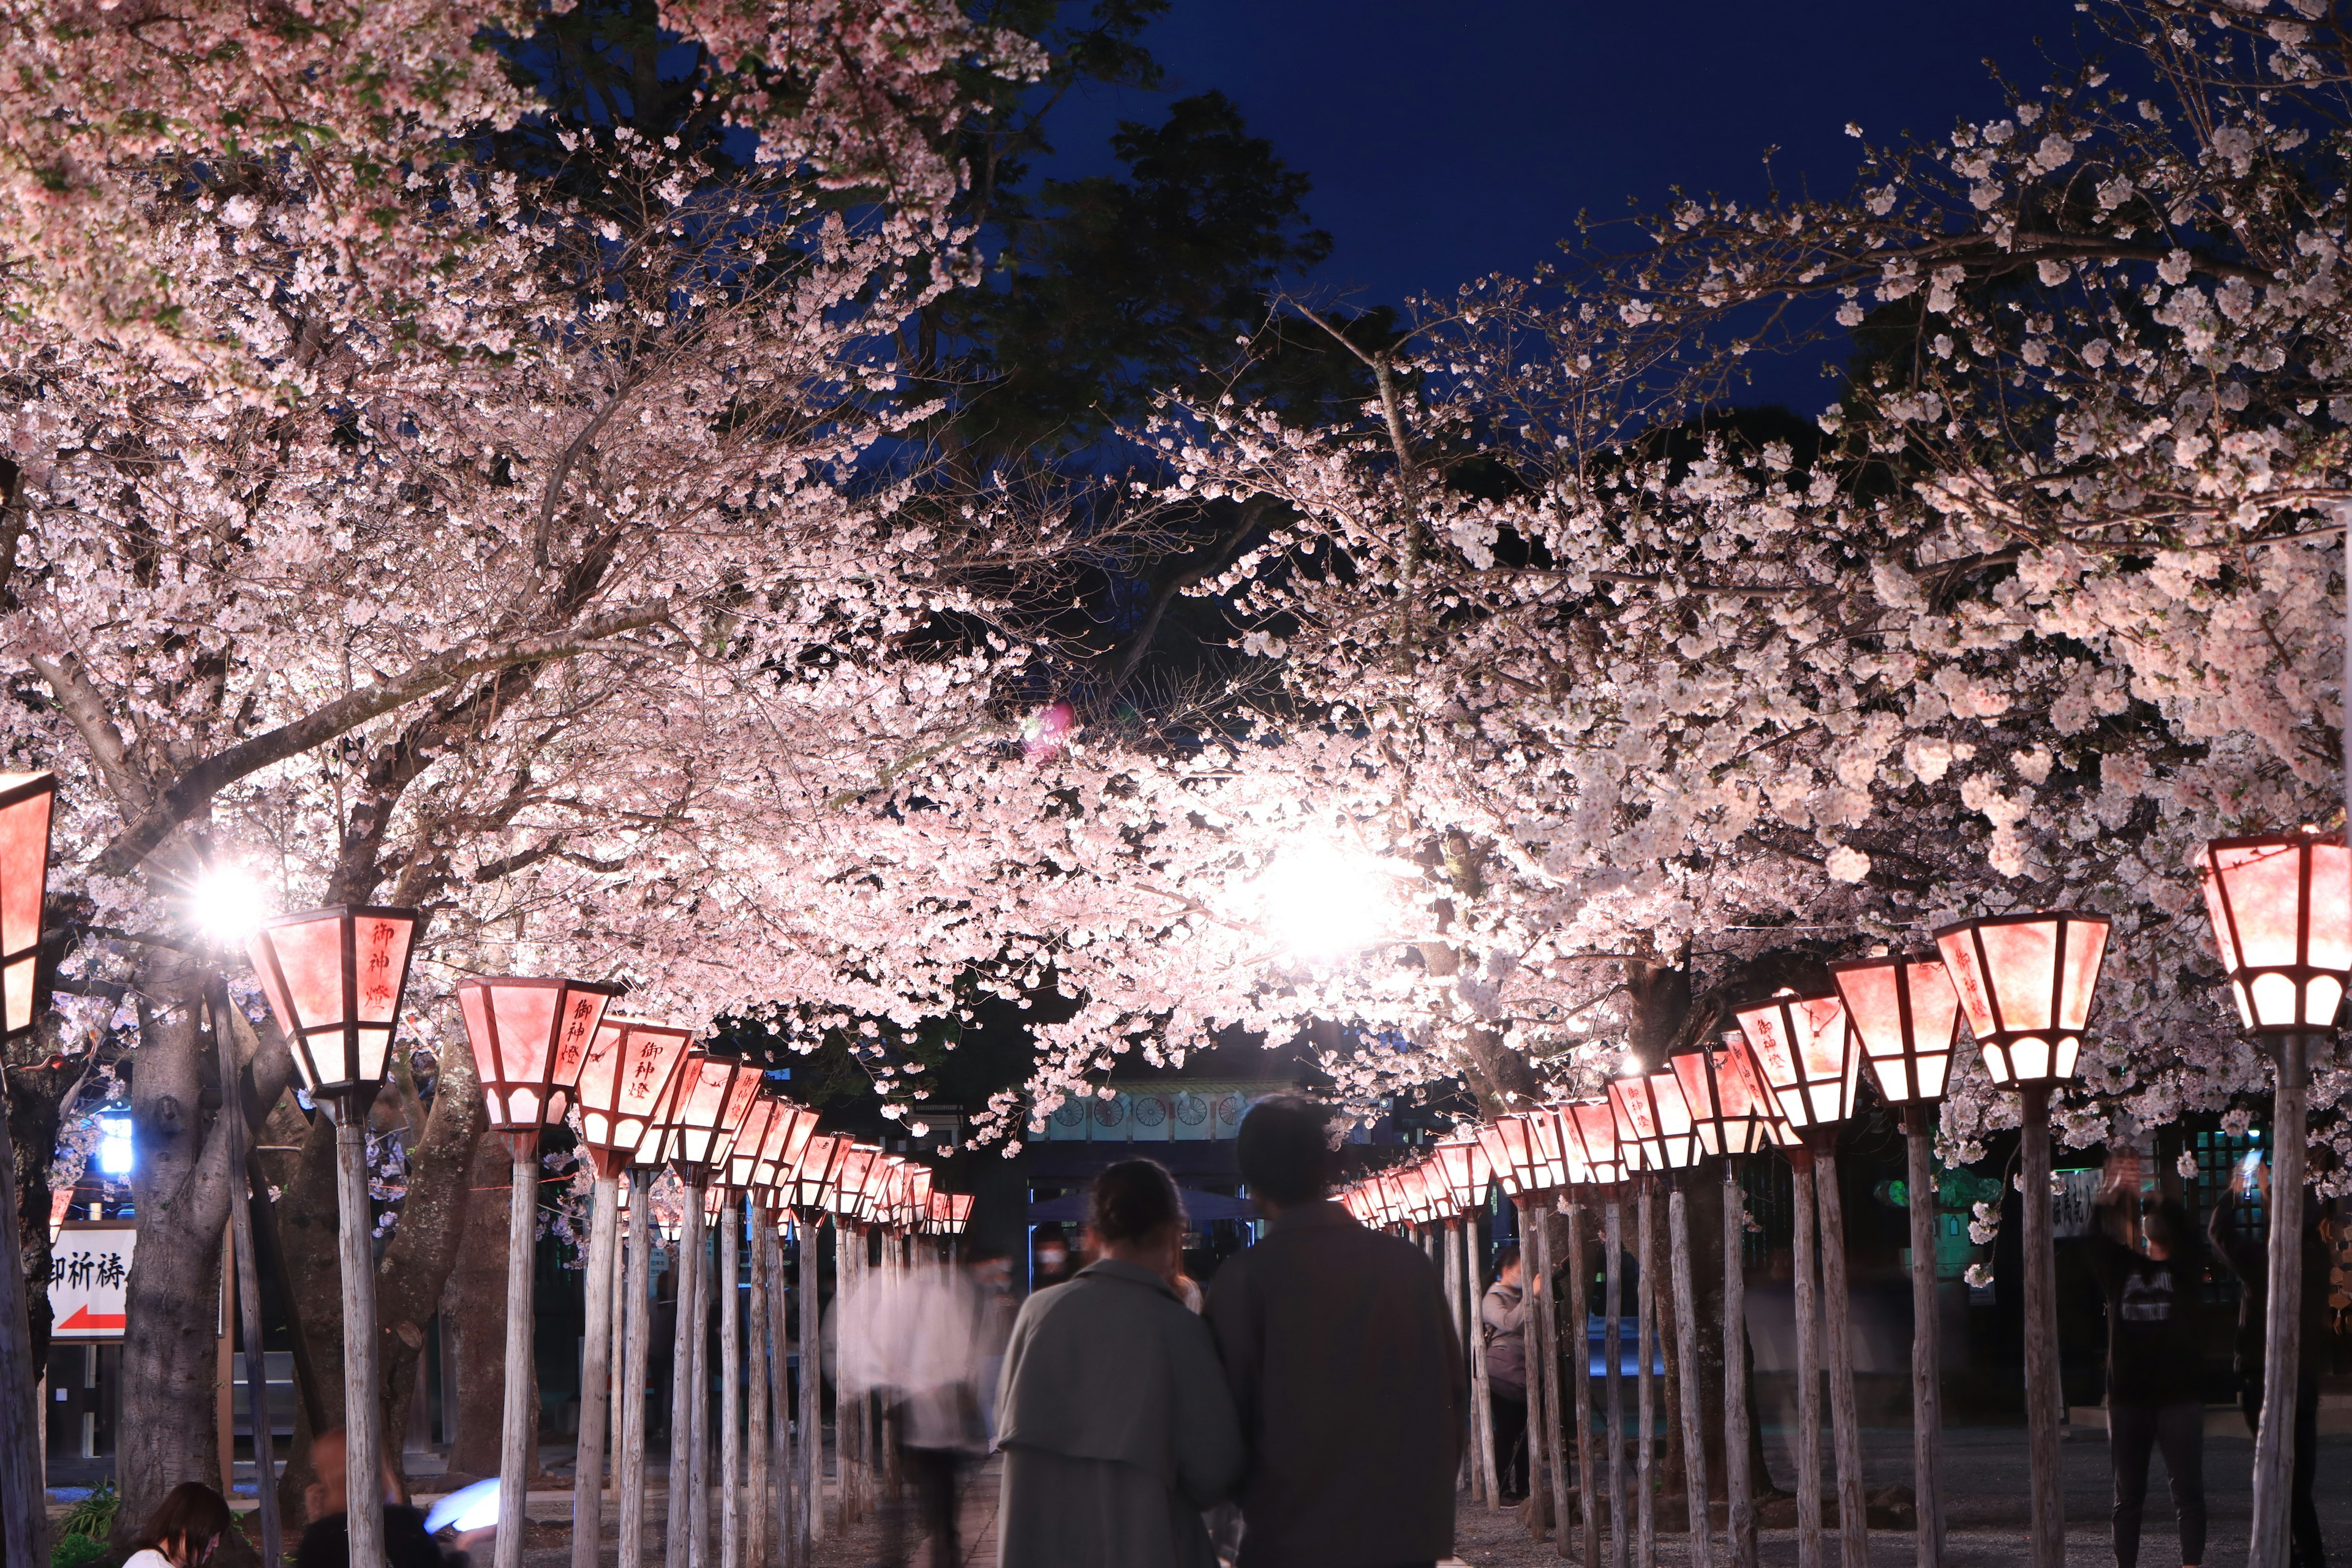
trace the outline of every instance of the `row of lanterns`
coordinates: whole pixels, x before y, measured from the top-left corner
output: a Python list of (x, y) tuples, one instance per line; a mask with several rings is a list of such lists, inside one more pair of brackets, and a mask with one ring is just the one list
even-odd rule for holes
[[(2074, 1078), (2111, 929), (2107, 918), (2063, 910), (1973, 918), (1936, 931), (1934, 958), (1875, 957), (1829, 964), (1831, 989), (1781, 992), (1733, 1011), (1738, 1024), (1715, 1048), (1693, 1049), (1609, 1082), (1604, 1093), (1504, 1115), (1433, 1147), (1418, 1163), (1366, 1176), (1340, 1196), (1362, 1222), (1402, 1229), (1443, 1224), (1482, 1205), (1490, 1180), (1517, 1201), (1584, 1187), (1609, 1200), (1632, 1177), (1685, 1170), (1711, 1155), (1734, 1163), (1773, 1144), (1791, 1152), (1804, 1188), (1854, 1109), (1865, 1068), (1884, 1100), (1902, 1110), (1912, 1146), (1913, 1262), (1926, 1325), (1934, 1264), (1928, 1111), (1947, 1095), (1959, 1021), (1967, 1020), (1991, 1082), (2023, 1097), (2023, 1190), (2034, 1194), (2049, 1182), (2049, 1093)], [(2243, 1023), (2278, 1058), (2273, 1226), (2297, 1226), (2305, 1129), (2302, 1057), (2311, 1037), (2332, 1034), (2352, 972), (2352, 859), (2341, 840), (2306, 830), (2210, 842), (2200, 860), (2200, 879), (2218, 947)], [(2057, 1475), (2054, 1294), (2046, 1205), (2026, 1204), (2029, 1427), (2034, 1453), (2035, 1563), (2051, 1568), (2063, 1550)], [(1917, 1500), (1923, 1563), (1941, 1553), (1933, 1332), (1919, 1334)], [(2289, 1442), (2284, 1422), (2266, 1405), (2256, 1448), (2257, 1526), (2283, 1507)], [(1843, 1251), (1833, 1229), (1834, 1167), (1821, 1195), (1824, 1274), (1842, 1296)], [(2273, 1299), (2294, 1300), (2297, 1247), (2272, 1248)], [(1752, 1530), (1733, 1510), (1734, 1554), (1752, 1563)], [(1867, 1562), (1860, 1529), (1846, 1530), (1842, 1542), (1849, 1565)], [(2293, 1387), (2293, 1342), (2264, 1386)], [(1800, 1517), (1820, 1518), (1817, 1484), (1801, 1487)], [(1832, 1341), (1843, 1337), (1844, 1302), (1827, 1302)], [(1839, 1469), (1860, 1466), (1842, 1431)], [(1738, 1203), (1736, 1182), (1727, 1173), (1727, 1201)]]

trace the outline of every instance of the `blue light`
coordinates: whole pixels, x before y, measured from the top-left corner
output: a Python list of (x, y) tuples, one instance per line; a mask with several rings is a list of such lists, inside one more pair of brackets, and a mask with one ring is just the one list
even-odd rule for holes
[(111, 1177), (128, 1176), (133, 1171), (135, 1158), (131, 1121), (129, 1117), (105, 1117), (101, 1121), (101, 1137), (98, 1151), (98, 1162), (100, 1173)]

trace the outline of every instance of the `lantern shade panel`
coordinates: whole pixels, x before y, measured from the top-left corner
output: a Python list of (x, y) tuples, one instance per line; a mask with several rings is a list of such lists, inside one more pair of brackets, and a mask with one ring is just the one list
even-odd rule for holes
[(2200, 858), (2200, 880), (2220, 953), (2244, 1025), (2263, 1035), (2327, 1031), (2334, 1027), (2352, 971), (2352, 858), (2341, 837), (2304, 831), (2210, 841)]
[(870, 1167), (881, 1152), (877, 1147), (853, 1143), (839, 1152), (830, 1184), (830, 1207), (835, 1215), (854, 1215), (857, 1209)]
[(956, 1194), (950, 1195), (950, 1234), (961, 1234), (968, 1226), (971, 1212), (976, 1200), (975, 1194)]
[(1763, 1151), (1771, 1142), (1772, 1124), (1778, 1120), (1777, 1106), (1754, 1078), (1742, 1050), (1727, 1045), (1719, 1048), (1702, 1048), (1670, 1057), (1669, 1065), (1680, 1081), (1701, 1151), (1707, 1155), (1742, 1157)]
[(748, 1188), (755, 1183), (761, 1151), (772, 1121), (779, 1115), (789, 1117), (792, 1107), (784, 1100), (754, 1093), (729, 1145), (726, 1164), (726, 1184), (737, 1189)]
[(1882, 1097), (1891, 1103), (1936, 1102), (1944, 1099), (1958, 1030), (1959, 1001), (1946, 963), (1891, 957), (1835, 963), (1828, 966), (1846, 1009), (1850, 1025)]
[(1341, 1194), (1341, 1204), (1348, 1213), (1360, 1224), (1370, 1225), (1374, 1222), (1365, 1190), (1360, 1184), (1352, 1184)]
[(1935, 937), (1992, 1081), (2003, 1087), (2057, 1083), (2073, 1079), (2110, 927), (2106, 918), (2065, 910), (1979, 918), (1939, 929)]
[(1518, 1173), (1512, 1163), (1509, 1144), (1499, 1122), (1480, 1123), (1475, 1130), (1475, 1136), (1486, 1157), (1492, 1179), (1501, 1186), (1506, 1197), (1517, 1198), (1525, 1189)]
[(841, 1136), (816, 1132), (808, 1139), (792, 1172), (786, 1196), (793, 1206), (803, 1210), (816, 1210), (828, 1207), (835, 1166), (849, 1140)]
[(370, 1096), (383, 1079), (422, 916), (413, 910), (367, 906), (335, 906), (284, 916), (265, 922), (248, 938), (248, 952), (270, 1005), (292, 1047), (293, 1060), (304, 1086), (316, 1097)]
[(819, 1121), (819, 1112), (784, 1100), (783, 1109), (769, 1121), (752, 1178), (761, 1184), (780, 1187), (787, 1184)]
[(1532, 1119), (1524, 1113), (1502, 1115), (1479, 1130), (1480, 1141), (1487, 1152), (1492, 1173), (1513, 1197), (1539, 1191)]
[(1532, 1179), (1536, 1192), (1553, 1192), (1563, 1188), (1578, 1178), (1578, 1150), (1574, 1140), (1553, 1108), (1539, 1107), (1527, 1114), (1534, 1161)]
[(1840, 997), (1833, 992), (1802, 994), (1785, 989), (1764, 1002), (1735, 1009), (1754, 1075), (1779, 1104), (1780, 1118), (1801, 1135), (1832, 1127), (1853, 1114), (1858, 1092), (1861, 1059)]
[(1648, 1170), (1682, 1169), (1695, 1163), (1700, 1152), (1695, 1121), (1675, 1071), (1670, 1067), (1651, 1073), (1616, 1079), (1609, 1084), (1607, 1091), (1617, 1123), (1621, 1145), (1638, 1150), (1638, 1168)]
[(1447, 1187), (1456, 1206), (1466, 1210), (1483, 1203), (1491, 1176), (1486, 1152), (1475, 1135), (1459, 1135), (1438, 1143), (1434, 1150)]
[(608, 1012), (602, 1019), (579, 1068), (573, 1090), (583, 1142), (593, 1149), (614, 1154), (634, 1154), (648, 1137), (669, 1096), (675, 1077), (688, 1052), (693, 1031), (643, 1020), (612, 1016)]
[(1623, 1181), (1629, 1172), (1628, 1152), (1621, 1147), (1615, 1111), (1610, 1098), (1606, 1094), (1569, 1102), (1558, 1108), (1557, 1123), (1574, 1141), (1582, 1181), (1607, 1186)]
[(604, 1011), (618, 987), (593, 983), (531, 977), (500, 977), (460, 980), (456, 994), (480, 1079), (490, 1128), (504, 1132), (533, 1131), (560, 1114), (559, 1091), (576, 1084)]
[(0, 1034), (12, 1038), (30, 1029), (34, 1023), (47, 875), (49, 862), (56, 778), (53, 773), (0, 773)]
[(688, 1055), (677, 1076), (664, 1122), (677, 1133), (668, 1156), (684, 1180), (692, 1173), (695, 1178), (727, 1157), (732, 1134), (764, 1081), (761, 1070), (739, 1058), (714, 1057), (701, 1051)]

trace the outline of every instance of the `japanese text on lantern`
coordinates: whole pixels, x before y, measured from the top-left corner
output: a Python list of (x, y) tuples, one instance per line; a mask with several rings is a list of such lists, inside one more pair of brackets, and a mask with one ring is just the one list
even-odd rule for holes
[(573, 1000), (559, 1051), (559, 1070), (564, 1073), (580, 1062), (595, 1010), (595, 999), (589, 995), (580, 995)]
[(389, 1011), (394, 1000), (393, 958), (390, 950), (395, 932), (394, 922), (379, 921), (370, 922), (367, 929), (367, 947), (363, 984), (365, 1002), (371, 1010)]

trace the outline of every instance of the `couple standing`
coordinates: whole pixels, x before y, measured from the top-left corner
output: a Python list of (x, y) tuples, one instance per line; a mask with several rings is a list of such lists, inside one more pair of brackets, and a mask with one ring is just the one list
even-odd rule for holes
[(1001, 1568), (1213, 1568), (1217, 1560), (1202, 1511), (1237, 1500), (1244, 1527), (1235, 1568), (1408, 1568), (1452, 1554), (1455, 1477), (1467, 1428), (1461, 1353), (1434, 1265), (1412, 1243), (1366, 1229), (1328, 1196), (1332, 1159), (1324, 1112), (1301, 1097), (1261, 1100), (1244, 1120), (1236, 1147), (1242, 1174), (1268, 1226), (1262, 1241), (1223, 1265), (1197, 1317), (1174, 1291), (1186, 1222), (1172, 1176), (1150, 1160), (1126, 1161), (1102, 1173), (1094, 1188), (1090, 1225), (1101, 1253), (1070, 1282), (1031, 1296), (1016, 1319), (1001, 1378)]

